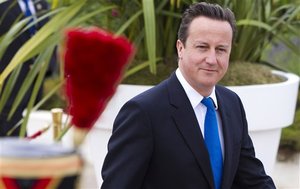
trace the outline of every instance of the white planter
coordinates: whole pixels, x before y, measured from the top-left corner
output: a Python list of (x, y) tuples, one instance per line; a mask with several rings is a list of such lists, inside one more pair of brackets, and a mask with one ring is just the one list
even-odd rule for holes
[(102, 114), (94, 127), (91, 131), (86, 138), (86, 143), (88, 148), (87, 150), (88, 152), (87, 159), (91, 160), (92, 164), (94, 165), (95, 173), (98, 185), (100, 186), (102, 182), (101, 171), (102, 165), (107, 152), (107, 144), (112, 132), (112, 128), (113, 122), (116, 116), (123, 105), (130, 99), (140, 93), (146, 90), (151, 88), (153, 86), (127, 85), (123, 84), (119, 85), (115, 94), (109, 102), (105, 110)]
[(264, 164), (266, 172), (271, 175), (275, 164), (282, 128), (289, 126), (293, 123), (297, 99), (299, 81), (299, 77), (294, 74), (277, 71), (273, 71), (273, 73), (287, 79), (285, 82), (272, 84), (260, 85), (238, 86), (232, 86), (228, 87), (239, 95), (244, 105), (248, 122), (249, 132), (254, 144), (256, 155)]
[[(227, 87), (239, 94), (244, 105), (248, 121), (249, 131), (255, 147), (257, 157), (263, 162), (267, 173), (272, 175), (273, 167), (275, 163), (280, 137), (281, 133), (281, 129), (290, 125), (293, 123), (298, 91), (299, 79), (295, 74), (274, 71), (274, 73), (288, 79), (284, 82), (264, 85), (234, 86)], [(153, 86), (125, 85), (120, 85), (118, 88), (116, 93), (110, 101), (95, 126), (88, 135), (85, 142), (84, 149), (86, 157), (92, 164), (94, 166), (96, 178), (99, 186), (102, 182), (101, 173), (101, 169), (107, 150), (107, 144), (111, 135), (113, 122), (116, 116), (123, 104), (136, 95), (152, 87)]]

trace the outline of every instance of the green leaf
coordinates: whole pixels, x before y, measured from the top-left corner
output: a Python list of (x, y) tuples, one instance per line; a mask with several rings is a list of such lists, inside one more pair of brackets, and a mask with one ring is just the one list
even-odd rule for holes
[(122, 34), (138, 17), (143, 13), (141, 9), (140, 11), (136, 12), (133, 16), (129, 17), (131, 18), (127, 20), (118, 30), (115, 34), (118, 35)]
[[(9, 78), (1, 94), (0, 103), (0, 112), (2, 111), (10, 96), (16, 81), (21, 69), (21, 66), (18, 66), (12, 73)], [(0, 126), (1, 128), (1, 124)]]
[(45, 75), (48, 69), (48, 67), (52, 53), (55, 47), (56, 46), (52, 46), (47, 49), (45, 55), (44, 63), (41, 68), (35, 83), (33, 89), (32, 93), (27, 106), (26, 110), (26, 114), (24, 118), (23, 122), (21, 126), (20, 133), (19, 137), (21, 138), (25, 137), (26, 131), (26, 127), (28, 122), (29, 116), (36, 100), (38, 93), (45, 77)]
[(145, 24), (146, 42), (148, 53), (149, 62), (150, 66), (150, 71), (155, 74), (156, 74), (156, 29), (155, 14), (154, 1), (144, 0), (142, 2), (143, 6), (144, 20)]
[[(40, 54), (34, 63), (32, 67), (25, 78), (24, 79), (23, 83), (16, 96), (9, 113), (8, 118), (8, 119), (12, 119), (11, 118), (17, 109), (19, 105), (24, 97), (26, 93), (32, 85), (33, 82), (34, 84), (34, 81), (38, 73), (40, 72), (41, 68), (45, 62), (46, 58), (52, 55), (54, 53), (49, 51), (44, 51), (44, 52)], [(50, 54), (50, 55), (48, 54), (49, 52)]]
[(257, 20), (243, 19), (238, 21), (237, 22), (237, 26), (243, 26), (241, 25), (248, 26), (253, 26), (257, 27), (262, 28), (268, 31), (272, 31), (272, 27), (269, 25), (263, 22)]
[(97, 15), (103, 12), (110, 10), (114, 8), (116, 8), (116, 6), (114, 5), (109, 6), (103, 7), (92, 12), (83, 16), (78, 19), (75, 19), (75, 21), (71, 22), (70, 26), (71, 25), (77, 25), (86, 21), (92, 17)]
[(28, 23), (29, 19), (30, 18), (26, 18), (26, 19), (21, 20), (12, 26), (8, 32), (4, 35), (1, 37), (0, 54), (0, 58), (2, 57), (7, 48), (16, 37), (18, 34), (22, 29)]
[(81, 8), (87, 0), (80, 0), (56, 15), (29, 40), (20, 48), (9, 64), (5, 69), (0, 76), (0, 86), (1, 86), (6, 78), (12, 71), (17, 65), (21, 64), (27, 60), (38, 54), (40, 52), (39, 47), (50, 35), (55, 34), (71, 20)]
[(133, 68), (129, 70), (125, 73), (124, 78), (125, 78), (143, 69), (148, 66), (149, 66), (149, 61), (147, 61), (142, 63), (141, 63)]

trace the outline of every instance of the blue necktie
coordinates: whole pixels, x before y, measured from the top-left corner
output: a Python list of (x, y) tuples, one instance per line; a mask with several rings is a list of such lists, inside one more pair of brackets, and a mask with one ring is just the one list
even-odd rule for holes
[(215, 186), (216, 189), (220, 189), (221, 187), (222, 176), (223, 168), (223, 164), (222, 153), (219, 136), (218, 131), (218, 126), (215, 109), (213, 102), (211, 98), (202, 98), (204, 99), (200, 102), (203, 104), (207, 107), (207, 110), (205, 118), (204, 130), (204, 134), (206, 146), (208, 150), (210, 158), (210, 161), (213, 173)]
[[(29, 0), (23, 0), (23, 1), (25, 5), (25, 12), (24, 12), (26, 17), (31, 17), (30, 22), (29, 20), (29, 24), (32, 24), (33, 22), (32, 13), (29, 7)], [(36, 30), (36, 29), (34, 25), (32, 25), (29, 29), (30, 34), (33, 35), (35, 34)]]

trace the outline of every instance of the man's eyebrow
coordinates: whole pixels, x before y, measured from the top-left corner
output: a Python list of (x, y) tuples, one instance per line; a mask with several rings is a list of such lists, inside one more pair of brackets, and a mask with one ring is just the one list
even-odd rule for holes
[(210, 45), (206, 42), (202, 41), (196, 41), (192, 44), (196, 45), (200, 45), (198, 44), (203, 45)]
[(195, 40), (195, 43), (203, 43), (207, 44), (207, 42), (200, 40)]
[(229, 48), (230, 46), (231, 45), (222, 44), (217, 46), (218, 47)]

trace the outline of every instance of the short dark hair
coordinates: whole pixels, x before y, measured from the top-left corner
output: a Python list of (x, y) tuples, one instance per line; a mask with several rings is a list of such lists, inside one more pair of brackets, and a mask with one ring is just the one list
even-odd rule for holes
[(228, 8), (224, 8), (217, 4), (212, 4), (204, 2), (199, 2), (201, 3), (196, 3), (189, 6), (183, 13), (181, 23), (178, 32), (178, 38), (185, 46), (185, 43), (187, 39), (189, 26), (194, 19), (200, 16), (202, 16), (217, 20), (223, 21), (227, 21), (230, 25), (232, 29), (233, 34), (233, 38), (232, 39), (234, 40), (236, 33), (236, 22), (235, 17), (232, 11)]

